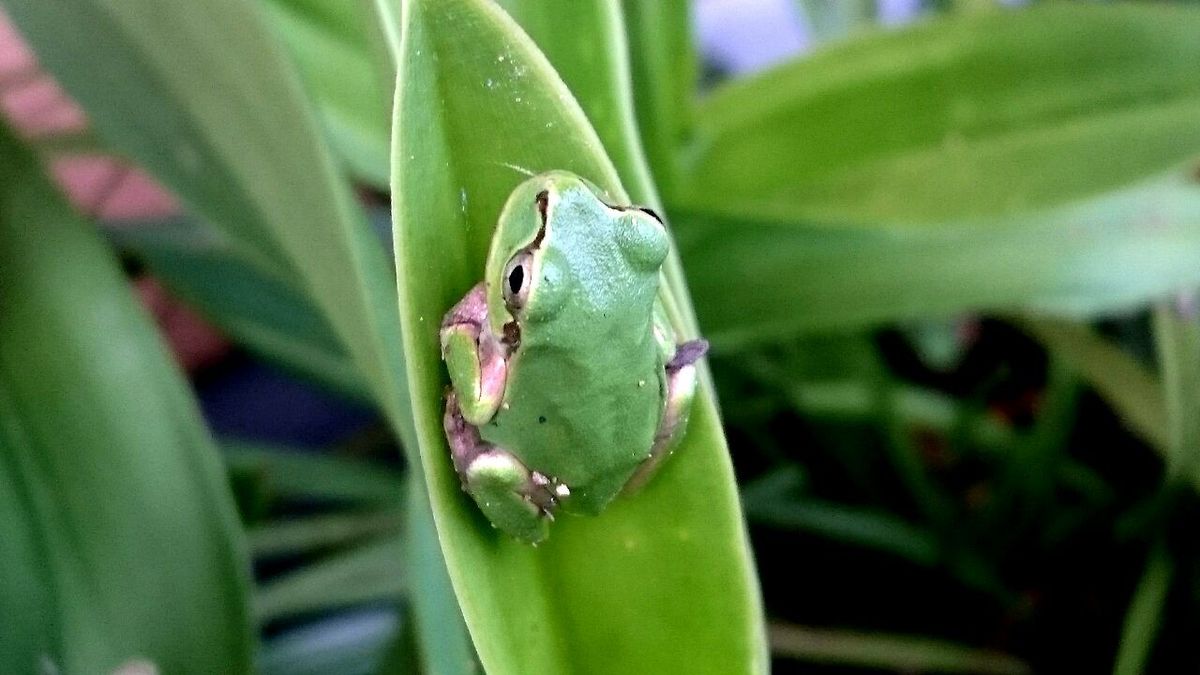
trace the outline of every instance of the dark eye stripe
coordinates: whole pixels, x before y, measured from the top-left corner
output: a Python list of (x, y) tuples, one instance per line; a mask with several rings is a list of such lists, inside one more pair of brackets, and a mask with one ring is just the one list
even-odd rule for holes
[(645, 207), (638, 207), (640, 211), (649, 215), (661, 224), (665, 224), (664, 223), (663, 219), (653, 210), (649, 208)]

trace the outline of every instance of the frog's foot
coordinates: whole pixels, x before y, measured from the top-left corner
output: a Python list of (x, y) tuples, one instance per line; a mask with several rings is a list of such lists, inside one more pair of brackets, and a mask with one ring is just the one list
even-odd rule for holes
[(443, 320), (440, 332), (443, 358), (455, 389), (462, 397), (461, 412), (468, 422), (478, 426), (486, 423), (493, 417), (500, 406), (507, 378), (507, 349), (501, 339), (493, 335), (487, 324), (486, 287), (480, 282), (449, 311)]
[(666, 366), (667, 396), (663, 416), (657, 429), (650, 453), (627, 482), (624, 490), (626, 494), (637, 492), (655, 472), (663, 460), (670, 455), (685, 430), (697, 386), (697, 376), (695, 364), (708, 350), (707, 340), (699, 339), (680, 344)]
[(535, 545), (548, 536), (548, 525), (560, 500), (570, 494), (566, 487), (538, 472), (530, 470), (508, 451), (484, 441), (476, 428), (463, 418), (455, 393), (450, 393), (447, 398), (444, 426), (453, 461), (465, 491), (469, 493), (492, 524), (511, 535)]

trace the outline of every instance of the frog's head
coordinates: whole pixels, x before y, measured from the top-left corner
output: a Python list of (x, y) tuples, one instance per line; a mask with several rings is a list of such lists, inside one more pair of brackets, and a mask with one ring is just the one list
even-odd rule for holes
[(516, 188), (503, 208), (489, 253), (486, 271), (488, 315), (492, 332), (517, 342), (521, 320), (550, 321), (576, 293), (586, 293), (590, 298), (607, 297), (623, 303), (632, 290), (646, 290), (638, 295), (652, 296), (657, 286), (657, 275), (668, 253), (669, 241), (663, 222), (649, 209), (608, 205), (603, 198), (604, 192), (595, 185), (571, 173), (557, 171), (534, 176)]

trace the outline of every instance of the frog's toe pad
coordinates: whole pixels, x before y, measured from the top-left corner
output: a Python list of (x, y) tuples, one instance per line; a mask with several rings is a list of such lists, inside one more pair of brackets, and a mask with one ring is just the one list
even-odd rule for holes
[(666, 365), (667, 372), (677, 371), (687, 366), (692, 365), (706, 354), (709, 348), (708, 342), (703, 339), (697, 339), (678, 344), (674, 355)]
[(548, 533), (549, 510), (541, 505), (530, 496), (530, 473), (522, 464), (508, 453), (499, 449), (479, 454), (471, 463), (467, 471), (466, 480), (467, 488), (485, 515), (496, 527), (517, 538), (535, 544), (545, 539)]

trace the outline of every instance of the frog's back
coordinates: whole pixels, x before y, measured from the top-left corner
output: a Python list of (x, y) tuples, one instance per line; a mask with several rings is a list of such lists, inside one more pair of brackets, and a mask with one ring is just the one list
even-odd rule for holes
[(510, 450), (528, 466), (571, 487), (568, 509), (596, 513), (617, 493), (636, 468), (648, 456), (662, 412), (666, 384), (663, 359), (654, 336), (654, 306), (657, 301), (658, 270), (632, 266), (620, 255), (617, 228), (630, 226), (626, 222), (581, 214), (554, 222), (547, 232), (548, 275), (572, 290), (561, 297), (550, 316), (532, 317), (521, 328), (519, 347), (512, 356), (503, 404), (494, 419), (480, 430), (485, 440)]

